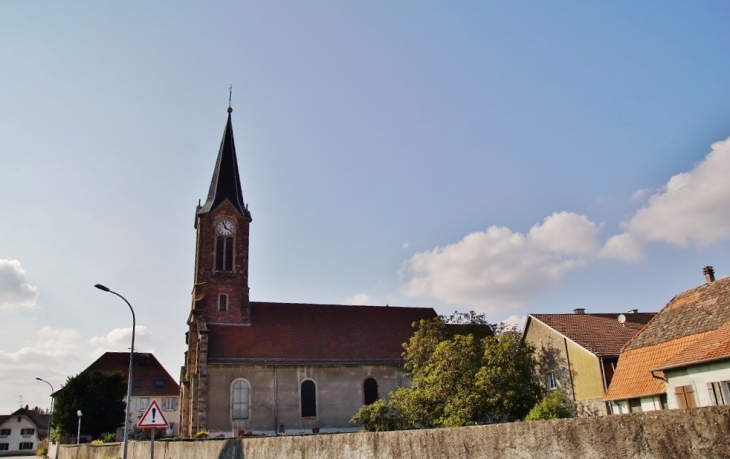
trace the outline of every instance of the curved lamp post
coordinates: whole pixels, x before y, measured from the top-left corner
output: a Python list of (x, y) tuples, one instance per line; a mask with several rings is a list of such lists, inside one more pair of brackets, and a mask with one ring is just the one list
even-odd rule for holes
[(54, 400), (53, 395), (55, 391), (51, 383), (39, 377), (34, 378), (39, 381), (44, 382), (50, 386), (51, 390), (51, 403), (48, 427), (48, 438), (50, 442), (51, 436), (51, 429), (52, 431), (51, 423), (53, 414), (54, 404)]
[(135, 313), (130, 303), (121, 295), (111, 290), (107, 287), (101, 284), (96, 284), (95, 287), (105, 292), (111, 293), (121, 298), (128, 305), (132, 315), (133, 321), (130, 358), (128, 377), (128, 382), (126, 403), (123, 445), (123, 459), (127, 459), (127, 447), (129, 435), (130, 413), (131, 397), (133, 377), (133, 364), (134, 346), (136, 322)]

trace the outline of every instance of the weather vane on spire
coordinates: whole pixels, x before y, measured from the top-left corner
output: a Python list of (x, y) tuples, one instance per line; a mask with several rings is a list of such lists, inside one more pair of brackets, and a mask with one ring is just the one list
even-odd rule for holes
[(229, 102), (228, 113), (231, 113), (232, 111), (231, 103), (232, 95), (232, 83), (229, 87)]

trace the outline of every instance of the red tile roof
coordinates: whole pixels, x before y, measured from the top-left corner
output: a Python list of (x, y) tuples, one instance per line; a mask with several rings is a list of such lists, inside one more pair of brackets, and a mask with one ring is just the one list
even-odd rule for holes
[[(651, 313), (625, 313), (626, 320), (623, 325), (618, 322), (618, 313), (563, 314), (530, 314), (529, 320), (536, 319), (570, 339), (599, 357), (618, 356), (622, 347), (657, 314)], [(530, 326), (528, 322), (526, 329)]]
[(428, 308), (329, 305), (251, 302), (251, 312), (252, 322), (250, 326), (207, 324), (209, 336), (208, 363), (304, 363), (308, 362), (349, 363), (402, 363), (402, 344), (408, 340), (414, 331), (412, 324), (420, 320), (436, 317), (435, 310)]
[[(721, 358), (730, 358), (730, 278), (726, 277), (700, 286), (676, 295), (624, 348), (618, 362), (617, 368), (605, 398), (607, 400), (618, 400), (665, 393), (665, 385), (663, 381), (653, 378), (649, 371), (687, 366)], [(655, 375), (661, 376), (663, 372), (659, 371)]]
[[(152, 354), (134, 352), (134, 361), (133, 378), (135, 382), (132, 387), (132, 396), (174, 396), (179, 395), (179, 385)], [(125, 382), (127, 381), (129, 366), (129, 352), (106, 352), (83, 371), (120, 371), (124, 376)], [(156, 386), (155, 381), (162, 381), (162, 386)], [(141, 381), (142, 385), (138, 387), (135, 381)]]

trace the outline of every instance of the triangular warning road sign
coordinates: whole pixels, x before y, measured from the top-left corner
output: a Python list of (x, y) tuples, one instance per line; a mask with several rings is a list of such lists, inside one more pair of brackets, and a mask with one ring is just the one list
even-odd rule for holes
[(168, 422), (159, 407), (159, 406), (155, 400), (153, 400), (148, 407), (142, 416), (138, 423), (138, 428), (151, 428), (166, 427), (168, 426)]

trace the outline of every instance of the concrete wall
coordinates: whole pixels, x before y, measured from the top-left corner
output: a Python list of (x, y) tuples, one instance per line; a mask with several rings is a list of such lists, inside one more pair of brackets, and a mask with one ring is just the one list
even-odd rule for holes
[[(155, 442), (155, 457), (162, 459), (273, 459), (277, 458), (328, 459), (353, 458), (357, 459), (384, 458), (458, 458), (471, 459), (494, 458), (617, 458), (647, 459), (660, 458), (707, 458), (730, 457), (730, 407), (711, 407), (688, 410), (667, 410), (659, 412), (551, 421), (518, 423), (460, 428), (371, 433), (270, 437), (189, 442)], [(96, 446), (62, 446), (58, 459), (100, 459), (104, 457), (121, 457), (119, 444)], [(145, 459), (150, 457), (149, 442), (131, 442), (128, 459)]]
[[(397, 366), (372, 365), (354, 366), (337, 365), (323, 366), (224, 365), (208, 364), (208, 402), (207, 425), (212, 437), (222, 433), (227, 437), (242, 430), (250, 430), (256, 433), (275, 433), (278, 426), (283, 424), (287, 433), (310, 432), (316, 427), (323, 433), (329, 430), (346, 431), (356, 429), (349, 421), (363, 403), (363, 381), (370, 376), (377, 381), (379, 396), (383, 398), (401, 384), (403, 379)], [(250, 420), (233, 423), (231, 419), (231, 385), (238, 377), (247, 380), (250, 385)], [(313, 418), (301, 417), (300, 384), (306, 379), (314, 381), (316, 389), (317, 416)]]

